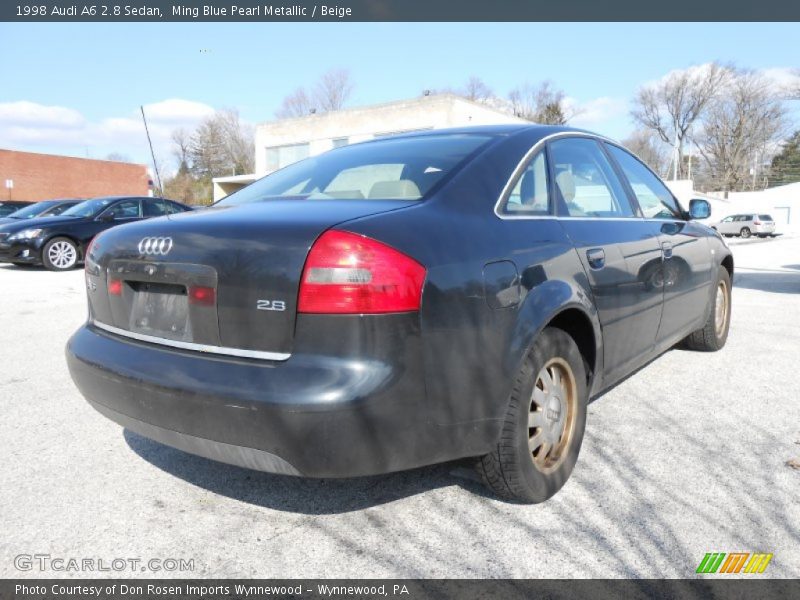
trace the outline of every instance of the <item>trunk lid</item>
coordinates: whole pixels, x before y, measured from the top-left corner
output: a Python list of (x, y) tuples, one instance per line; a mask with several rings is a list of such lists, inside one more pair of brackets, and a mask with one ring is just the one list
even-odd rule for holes
[(168, 345), (242, 356), (269, 354), (288, 355), (292, 351), (299, 284), (306, 257), (315, 240), (330, 227), (353, 219), (410, 206), (417, 202), (397, 201), (278, 200), (231, 207), (216, 208), (144, 221), (111, 229), (102, 235), (87, 258), (87, 282), (92, 317), (98, 326), (149, 341), (162, 341)]

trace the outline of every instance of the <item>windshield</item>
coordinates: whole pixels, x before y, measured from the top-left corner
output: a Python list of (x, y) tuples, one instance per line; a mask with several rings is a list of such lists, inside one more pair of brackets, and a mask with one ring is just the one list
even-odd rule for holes
[(9, 218), (24, 219), (32, 218), (37, 216), (52, 206), (52, 203), (48, 202), (39, 202), (20, 209), (8, 215)]
[(393, 138), (338, 148), (321, 155), (297, 162), (267, 176), (218, 202), (218, 206), (236, 205), (278, 198), (309, 200), (343, 199), (348, 200), (421, 200), (441, 181), (489, 140), (489, 136), (472, 134), (445, 134), (402, 138)]
[(60, 216), (81, 217), (92, 217), (116, 200), (113, 198), (100, 198), (98, 199), (88, 200), (80, 203), (63, 212)]

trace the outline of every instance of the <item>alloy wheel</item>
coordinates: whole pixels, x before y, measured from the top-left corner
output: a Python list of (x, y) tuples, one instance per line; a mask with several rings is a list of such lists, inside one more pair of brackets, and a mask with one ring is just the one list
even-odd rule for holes
[(74, 246), (70, 243), (66, 241), (57, 241), (48, 247), (48, 258), (51, 264), (60, 269), (68, 269), (75, 265), (77, 258), (77, 252)]

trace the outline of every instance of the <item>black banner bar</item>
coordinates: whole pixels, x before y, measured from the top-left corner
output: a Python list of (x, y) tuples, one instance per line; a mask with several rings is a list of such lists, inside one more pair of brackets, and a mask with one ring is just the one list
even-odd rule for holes
[(496, 599), (509, 600), (534, 598), (545, 599), (590, 598), (594, 600), (681, 599), (715, 599), (768, 600), (800, 597), (800, 580), (773, 580), (752, 576), (745, 579), (650, 580), (169, 580), (81, 579), (59, 580), (0, 580), (0, 599), (7, 600), (270, 600), (277, 598), (292, 598), (312, 600), (341, 599), (445, 600), (451, 598), (461, 600)]
[(166, 22), (191, 21), (234, 22), (281, 22), (304, 21), (331, 22), (517, 22), (576, 21), (599, 22), (624, 21), (730, 22), (741, 21), (800, 21), (800, 2), (789, 0), (674, 0), (668, 2), (633, 0), (332, 0), (328, 3), (300, 0), (274, 4), (267, 0), (210, 0), (202, 2), (194, 0), (102, 0), (4, 0), (0, 4), (0, 21), (15, 22)]

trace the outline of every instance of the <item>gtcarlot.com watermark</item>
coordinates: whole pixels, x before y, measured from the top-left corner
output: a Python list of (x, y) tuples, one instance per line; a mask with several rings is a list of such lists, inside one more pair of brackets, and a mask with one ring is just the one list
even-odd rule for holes
[(88, 572), (191, 572), (195, 570), (194, 559), (174, 558), (153, 558), (145, 559), (137, 557), (96, 558), (82, 557), (84, 558), (54, 556), (50, 554), (20, 554), (14, 557), (14, 566), (18, 571)]

